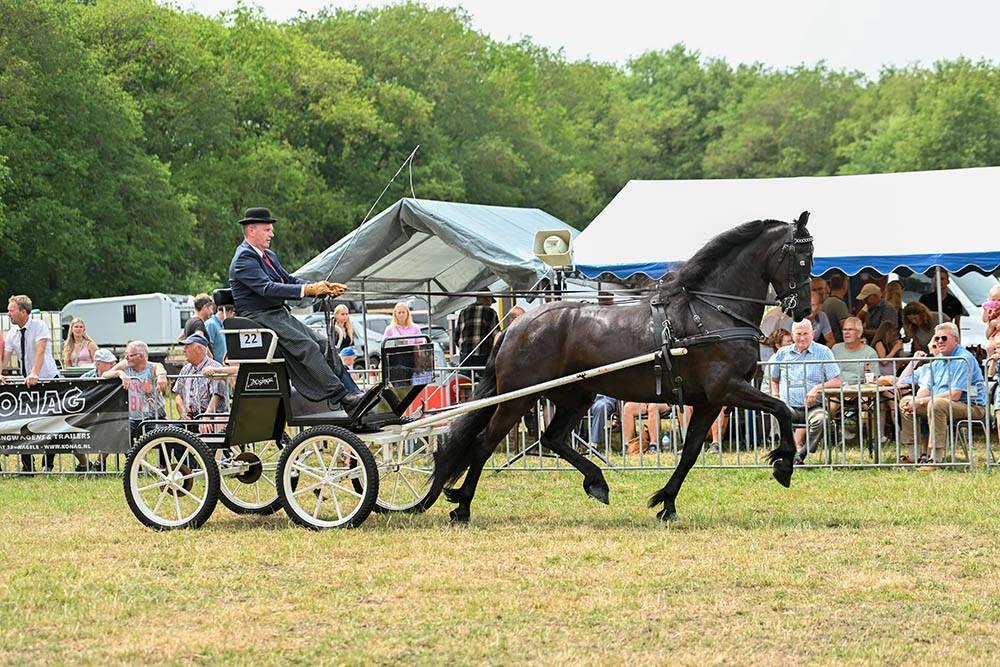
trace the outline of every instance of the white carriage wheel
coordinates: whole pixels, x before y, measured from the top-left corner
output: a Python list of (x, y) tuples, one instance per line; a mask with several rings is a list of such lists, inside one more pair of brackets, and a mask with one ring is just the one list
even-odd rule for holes
[(433, 501), (429, 498), (431, 491), (431, 480), (434, 469), (434, 449), (432, 445), (434, 436), (423, 436), (372, 444), (372, 449), (379, 468), (379, 492), (375, 511), (417, 512), (426, 510)]
[(199, 527), (210, 516), (218, 500), (219, 488), (218, 470), (208, 449), (201, 440), (191, 433), (180, 429), (170, 427), (156, 429), (146, 434), (132, 447), (125, 461), (124, 490), (129, 507), (140, 522), (149, 527), (160, 530)]
[(272, 514), (280, 509), (281, 505), (277, 491), (277, 471), (282, 447), (289, 443), (288, 435), (283, 434), (280, 443), (272, 440), (222, 448), (216, 451), (216, 460), (219, 467), (220, 479), (220, 500), (225, 507), (238, 514), (254, 514), (265, 515)]
[(372, 453), (356, 435), (343, 428), (331, 426), (322, 426), (304, 430), (283, 449), (278, 470), (278, 494), (284, 509), (291, 519), (300, 525), (313, 529), (359, 526), (371, 512), (378, 494), (378, 470)]

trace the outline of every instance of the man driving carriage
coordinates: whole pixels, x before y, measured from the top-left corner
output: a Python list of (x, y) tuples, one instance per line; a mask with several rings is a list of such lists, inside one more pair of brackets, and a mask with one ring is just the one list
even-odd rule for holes
[(343, 368), (338, 355), (325, 356), (309, 328), (290, 314), (286, 301), (308, 297), (339, 296), (347, 289), (345, 285), (324, 281), (308, 283), (291, 275), (281, 265), (276, 254), (270, 248), (275, 220), (267, 208), (249, 208), (239, 223), (243, 226), (244, 240), (237, 248), (229, 270), (229, 281), (237, 312), (276, 333), (292, 383), (302, 396), (312, 401), (328, 401), (332, 410), (338, 404), (350, 413), (360, 403), (363, 393), (349, 391), (342, 380)]

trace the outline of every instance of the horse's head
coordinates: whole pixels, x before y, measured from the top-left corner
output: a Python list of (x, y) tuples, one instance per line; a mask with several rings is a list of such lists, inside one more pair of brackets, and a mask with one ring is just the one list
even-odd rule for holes
[(771, 255), (768, 267), (768, 275), (783, 310), (797, 322), (805, 317), (811, 312), (810, 293), (810, 277), (813, 259), (813, 240), (806, 228), (810, 212), (804, 210), (797, 220), (789, 224), (779, 250)]

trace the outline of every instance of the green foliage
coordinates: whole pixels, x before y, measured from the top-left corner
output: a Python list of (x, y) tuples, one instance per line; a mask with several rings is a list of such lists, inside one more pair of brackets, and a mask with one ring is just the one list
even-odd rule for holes
[[(404, 157), (420, 144), (412, 169), (413, 195), (426, 198), (542, 208), (579, 227), (585, 226), (630, 178), (684, 179), (844, 174), (1000, 164), (1000, 71), (992, 63), (957, 60), (928, 68), (885, 69), (876, 82), (820, 64), (780, 71), (707, 59), (681, 45), (639, 55), (623, 67), (589, 61), (575, 62), (530, 42), (500, 43), (477, 31), (464, 11), (406, 3), (376, 9), (323, 11), (279, 25), (246, 5), (212, 19), (147, 0), (86, 2), (0, 0), (0, 258), (12, 269), (0, 277), (0, 290), (29, 292), (43, 307), (57, 307), (71, 298), (156, 290), (198, 291), (222, 284), (240, 231), (234, 220), (249, 206), (267, 205), (279, 217), (278, 246), (290, 267), (303, 262), (356, 226)], [(411, 194), (409, 172), (386, 192), (383, 204)]]

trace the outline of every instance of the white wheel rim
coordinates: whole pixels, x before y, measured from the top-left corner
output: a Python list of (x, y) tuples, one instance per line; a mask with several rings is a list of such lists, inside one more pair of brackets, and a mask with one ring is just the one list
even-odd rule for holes
[[(216, 456), (220, 471), (220, 490), (226, 498), (238, 506), (247, 509), (261, 509), (270, 505), (277, 497), (277, 469), (281, 450), (273, 440), (260, 443), (254, 443), (240, 447), (232, 447), (218, 450)], [(246, 469), (246, 464), (232, 460), (243, 451), (250, 451), (259, 457), (263, 469), (260, 477), (253, 483), (247, 484), (236, 479), (236, 475), (242, 474)]]
[(163, 527), (180, 527), (190, 522), (204, 506), (208, 497), (208, 475), (206, 471), (206, 463), (196, 449), (183, 440), (170, 436), (162, 436), (151, 440), (138, 451), (128, 472), (130, 485), (129, 489), (136, 507), (147, 519)]
[(334, 436), (318, 435), (302, 440), (290, 453), (282, 473), (282, 488), (290, 510), (310, 525), (321, 528), (333, 528), (346, 524), (360, 511), (369, 492), (366, 470), (352, 444)]
[(398, 511), (410, 509), (419, 504), (426, 496), (429, 490), (429, 484), (433, 471), (433, 454), (426, 438), (420, 438), (387, 443), (375, 448), (374, 452), (379, 469), (379, 496), (377, 500), (378, 506), (387, 510)]

